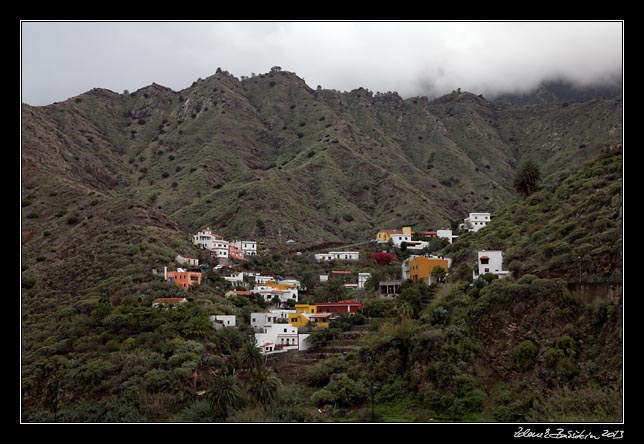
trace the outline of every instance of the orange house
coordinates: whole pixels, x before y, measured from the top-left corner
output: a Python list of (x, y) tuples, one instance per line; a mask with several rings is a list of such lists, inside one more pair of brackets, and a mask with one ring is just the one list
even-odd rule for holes
[(193, 285), (201, 285), (202, 274), (199, 272), (180, 272), (176, 271), (174, 272), (167, 272), (167, 280), (177, 286), (186, 290)]
[(428, 284), (431, 282), (431, 274), (434, 269), (439, 266), (443, 268), (447, 273), (448, 269), (448, 261), (445, 259), (430, 258), (425, 256), (418, 256), (412, 258), (409, 263), (410, 280), (417, 281), (421, 279)]

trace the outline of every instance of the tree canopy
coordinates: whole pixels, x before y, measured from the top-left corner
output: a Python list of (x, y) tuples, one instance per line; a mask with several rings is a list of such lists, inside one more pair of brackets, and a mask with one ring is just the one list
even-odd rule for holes
[(528, 160), (523, 163), (516, 174), (513, 185), (516, 191), (523, 196), (529, 196), (534, 192), (539, 189), (539, 183), (541, 177), (539, 167), (535, 162)]

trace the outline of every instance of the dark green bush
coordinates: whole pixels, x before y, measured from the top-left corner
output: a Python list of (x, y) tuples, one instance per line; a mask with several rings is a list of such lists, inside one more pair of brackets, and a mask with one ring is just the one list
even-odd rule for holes
[(537, 348), (532, 341), (528, 340), (524, 340), (516, 347), (514, 352), (515, 358), (515, 363), (521, 371), (526, 371), (534, 367), (536, 359), (538, 352)]

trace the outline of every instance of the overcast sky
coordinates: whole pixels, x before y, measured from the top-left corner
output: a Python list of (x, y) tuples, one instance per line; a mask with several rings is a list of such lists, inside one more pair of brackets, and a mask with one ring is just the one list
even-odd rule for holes
[(121, 92), (126, 89), (132, 91), (155, 82), (177, 91), (187, 87), (198, 78), (211, 76), (220, 67), (236, 76), (264, 73), (276, 65), (299, 74), (309, 86), (346, 91), (362, 86), (376, 92), (396, 91), (404, 97), (419, 95), (437, 96), (457, 88), (490, 96), (500, 92), (526, 91), (546, 79), (563, 78), (582, 84), (601, 83), (622, 76), (622, 22), (489, 23), (405, 22), (242, 22), (179, 23), (135, 22), (106, 23), (68, 22), (22, 22), (22, 101), (34, 105), (45, 105), (77, 95), (95, 87)]

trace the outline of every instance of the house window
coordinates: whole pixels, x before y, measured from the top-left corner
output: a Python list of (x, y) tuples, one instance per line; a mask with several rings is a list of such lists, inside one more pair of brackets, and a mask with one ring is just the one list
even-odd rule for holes
[(252, 322), (255, 323), (256, 322), (256, 318), (252, 318)]
[(488, 268), (486, 268), (484, 269), (485, 273), (487, 273), (491, 270)]
[(297, 318), (291, 318), (291, 322), (295, 323), (296, 321), (297, 323)]
[(489, 264), (489, 258), (481, 258), (480, 261), (481, 259), (481, 264)]
[(287, 331), (286, 327), (284, 330), (284, 333), (288, 332)]

